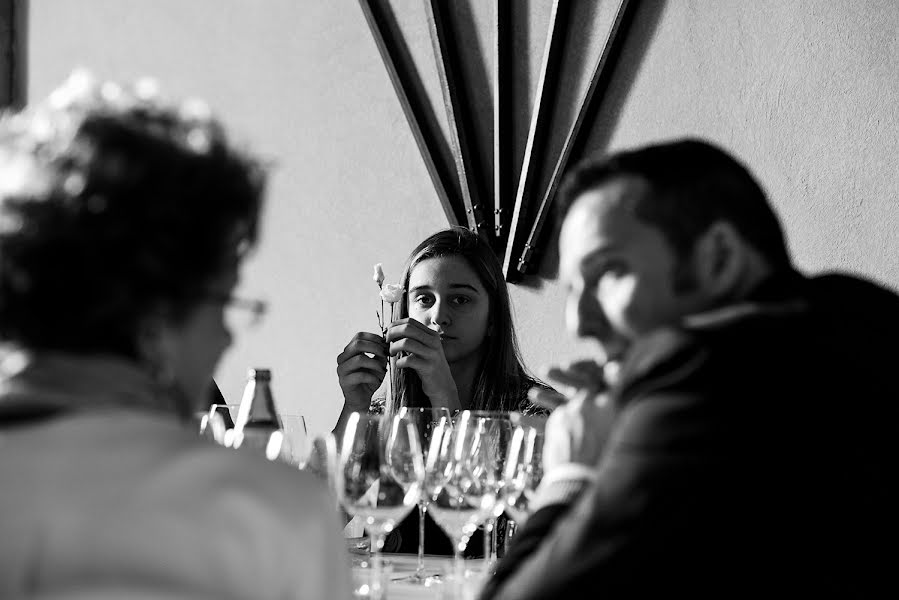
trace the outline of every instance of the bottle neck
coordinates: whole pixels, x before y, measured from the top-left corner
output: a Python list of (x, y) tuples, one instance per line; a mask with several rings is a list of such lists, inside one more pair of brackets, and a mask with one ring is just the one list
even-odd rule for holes
[(247, 385), (240, 405), (236, 427), (242, 427), (250, 425), (263, 425), (281, 427), (280, 419), (276, 408), (268, 381), (251, 379)]

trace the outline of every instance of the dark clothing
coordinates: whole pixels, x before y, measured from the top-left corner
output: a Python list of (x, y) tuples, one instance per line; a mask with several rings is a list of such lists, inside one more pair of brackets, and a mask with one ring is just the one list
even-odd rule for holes
[[(386, 539), (383, 552), (418, 554), (419, 528), (419, 514), (417, 506), (397, 527)], [(424, 554), (453, 556), (452, 542), (441, 527), (426, 512), (425, 521)], [(472, 535), (463, 554), (466, 558), (484, 558), (484, 535), (483, 528), (479, 528)], [(505, 537), (508, 519), (504, 512), (497, 521), (498, 543), (498, 554), (502, 556), (502, 541)]]
[[(418, 552), (419, 512), (417, 506), (397, 527), (385, 540), (384, 552), (389, 552), (415, 554)], [(430, 516), (426, 514), (425, 525), (425, 545), (424, 550), (425, 554), (444, 555), (453, 555), (452, 546), (449, 538)], [(482, 540), (480, 530), (475, 534)], [(469, 550), (475, 544), (469, 543)]]
[[(418, 550), (419, 524), (419, 514), (417, 506), (397, 527), (387, 538), (384, 549), (385, 552), (417, 554)], [(452, 544), (449, 538), (439, 525), (426, 512), (425, 523), (425, 554), (453, 556)], [(479, 528), (471, 537), (463, 555), (468, 558), (480, 558), (484, 556), (484, 548), (483, 529)]]
[(481, 597), (523, 600), (536, 598), (747, 597), (898, 597), (895, 564), (899, 502), (892, 480), (898, 474), (896, 444), (899, 439), (899, 379), (896, 372), (899, 337), (899, 296), (878, 286), (849, 276), (831, 275), (810, 279), (794, 274), (770, 280), (744, 302), (686, 319), (683, 327), (656, 332), (634, 345), (611, 397), (617, 412), (612, 435), (598, 465), (598, 479), (571, 505), (555, 504), (537, 511), (518, 532)]

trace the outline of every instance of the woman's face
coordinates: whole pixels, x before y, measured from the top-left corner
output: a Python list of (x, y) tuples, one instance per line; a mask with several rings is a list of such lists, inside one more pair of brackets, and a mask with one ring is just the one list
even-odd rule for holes
[(224, 313), (230, 297), (237, 282), (237, 270), (214, 281), (208, 290), (208, 299), (200, 302), (183, 320), (171, 325), (168, 332), (169, 348), (169, 357), (177, 385), (190, 401), (195, 403), (194, 409), (199, 410), (205, 407), (208, 402), (208, 394), (215, 370), (223, 353), (231, 344), (234, 332), (230, 331), (226, 325)]
[(408, 313), (410, 317), (422, 323), (440, 335), (445, 356), (449, 364), (478, 355), (487, 335), (490, 311), (490, 298), (476, 273), (464, 258), (457, 256), (446, 256), (426, 259), (417, 264), (410, 273), (408, 288)]

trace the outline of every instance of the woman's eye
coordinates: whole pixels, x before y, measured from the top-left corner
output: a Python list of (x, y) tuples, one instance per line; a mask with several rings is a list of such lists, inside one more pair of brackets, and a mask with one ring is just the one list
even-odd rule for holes
[(415, 298), (414, 301), (417, 304), (423, 306), (429, 306), (433, 303), (433, 299), (429, 296), (420, 295)]
[(464, 305), (470, 302), (471, 300), (472, 299), (466, 296), (457, 296), (452, 299), (452, 302), (457, 305)]

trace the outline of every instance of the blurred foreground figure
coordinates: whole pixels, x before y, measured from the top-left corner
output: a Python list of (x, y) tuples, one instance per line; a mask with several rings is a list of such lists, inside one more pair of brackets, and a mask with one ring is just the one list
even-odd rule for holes
[(568, 293), (567, 320), (571, 334), (597, 342), (596, 361), (621, 364), (610, 390), (583, 362), (554, 369), (549, 375), (570, 398), (548, 419), (544, 450), (545, 472), (532, 515), (516, 537), (482, 596), (518, 600), (538, 598), (629, 598), (896, 597), (895, 552), (899, 506), (896, 493), (899, 381), (895, 374), (899, 333), (899, 296), (861, 278), (838, 274), (805, 276), (792, 265), (778, 220), (751, 174), (727, 153), (701, 140), (678, 140), (586, 161), (568, 175), (561, 193), (564, 219), (560, 231), (560, 277)]
[(207, 407), (209, 386), (219, 358), (233, 340), (222, 316), (231, 303), (244, 253), (255, 244), (265, 176), (258, 161), (229, 144), (221, 125), (202, 102), (166, 103), (149, 79), (128, 86), (96, 82), (84, 72), (75, 74), (46, 101), (0, 122), (0, 336), (4, 345), (0, 381), (0, 598), (337, 598), (349, 596), (349, 567), (333, 502), (315, 477), (243, 452), (226, 449), (200, 439), (189, 416)]

